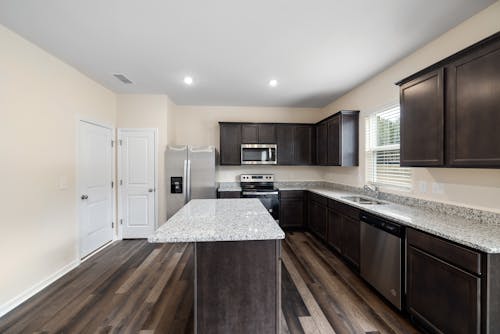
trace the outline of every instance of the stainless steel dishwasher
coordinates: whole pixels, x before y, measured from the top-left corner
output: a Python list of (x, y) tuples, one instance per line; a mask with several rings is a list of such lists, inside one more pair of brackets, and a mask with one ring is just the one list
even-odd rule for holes
[(402, 245), (404, 233), (404, 229), (402, 226), (373, 215), (363, 213), (360, 215), (361, 223), (360, 269), (361, 276), (392, 304), (400, 310), (402, 309), (402, 284), (403, 280), (402, 263)]

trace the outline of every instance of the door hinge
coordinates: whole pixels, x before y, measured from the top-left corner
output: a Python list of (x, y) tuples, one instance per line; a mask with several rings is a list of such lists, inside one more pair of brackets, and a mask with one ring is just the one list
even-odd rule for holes
[(120, 225), (123, 225), (123, 219), (120, 219)]
[(113, 149), (114, 145), (114, 140), (111, 140), (111, 146)]
[(111, 181), (111, 188), (114, 188), (114, 183), (115, 182)]
[(120, 185), (123, 185), (123, 181), (121, 179), (120, 181)]
[(119, 143), (119, 145), (122, 146), (122, 140), (120, 138)]
[(114, 222), (112, 222), (112, 228), (114, 228)]

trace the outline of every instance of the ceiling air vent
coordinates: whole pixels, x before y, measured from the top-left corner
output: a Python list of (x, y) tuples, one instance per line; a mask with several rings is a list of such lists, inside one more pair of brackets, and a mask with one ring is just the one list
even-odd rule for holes
[(123, 83), (126, 84), (132, 84), (133, 82), (124, 75), (122, 74), (113, 74), (114, 78), (115, 77)]

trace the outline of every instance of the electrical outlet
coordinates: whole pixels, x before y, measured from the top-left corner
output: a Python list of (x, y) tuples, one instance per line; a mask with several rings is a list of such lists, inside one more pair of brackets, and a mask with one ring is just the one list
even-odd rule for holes
[(444, 192), (444, 185), (441, 183), (432, 183), (432, 193), (437, 194), (443, 194)]
[(426, 193), (427, 191), (427, 182), (425, 181), (419, 181), (418, 185), (419, 189), (420, 192), (422, 193)]

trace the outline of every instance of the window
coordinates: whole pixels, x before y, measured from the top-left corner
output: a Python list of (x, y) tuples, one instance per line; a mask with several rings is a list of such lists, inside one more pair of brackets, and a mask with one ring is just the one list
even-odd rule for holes
[(371, 183), (377, 185), (398, 187), (407, 189), (411, 188), (411, 168), (400, 167), (400, 110), (399, 106), (394, 106), (375, 113), (366, 118), (366, 177), (367, 183)]

